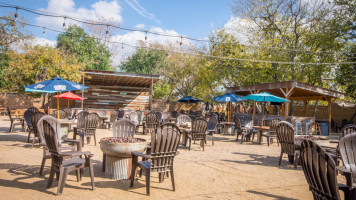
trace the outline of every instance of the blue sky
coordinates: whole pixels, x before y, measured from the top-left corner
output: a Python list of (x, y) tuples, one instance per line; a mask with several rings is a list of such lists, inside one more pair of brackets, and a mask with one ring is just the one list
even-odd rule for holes
[[(112, 18), (123, 26), (128, 27), (133, 27), (176, 35), (181, 35), (196, 38), (207, 38), (213, 30), (221, 27), (228, 22), (232, 15), (230, 7), (231, 0), (135, 0), (59, 0), (38, 0), (34, 1), (24, 0), (0, 0), (1, 3), (6, 3), (23, 7), (39, 10), (86, 19), (98, 20), (99, 17)], [(23, 16), (29, 23), (52, 28), (58, 30), (63, 30), (62, 24), (64, 19), (43, 17), (20, 10), (18, 10), (19, 16)], [(36, 38), (38, 43), (54, 43), (56, 39), (57, 33), (47, 31), (44, 37), (42, 33), (44, 29), (27, 27)], [(134, 45), (135, 41), (144, 39), (144, 33), (131, 33), (119, 31), (113, 39), (116, 41), (121, 41)], [(0, 8), (1, 15), (5, 15), (16, 10), (9, 8)], [(169, 41), (173, 39), (169, 38), (163, 38), (147, 35), (155, 41)], [(72, 22), (66, 22), (67, 24)]]

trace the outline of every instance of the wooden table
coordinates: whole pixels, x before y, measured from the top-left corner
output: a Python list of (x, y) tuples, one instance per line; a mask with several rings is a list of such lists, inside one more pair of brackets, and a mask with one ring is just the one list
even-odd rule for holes
[[(336, 163), (337, 161), (337, 143), (330, 143), (330, 141), (328, 140), (313, 140), (316, 144), (323, 148), (326, 152), (327, 153), (333, 158)], [(295, 138), (295, 145), (300, 148), (301, 146), (301, 144), (304, 139)]]
[(233, 122), (222, 122), (219, 124), (223, 125), (223, 134), (233, 134), (232, 130), (232, 126), (236, 123)]
[(101, 123), (101, 128), (104, 128), (105, 120), (108, 120), (110, 118), (107, 116), (99, 116), (99, 120), (103, 121)]
[(257, 140), (259, 144), (261, 144), (262, 138), (262, 133), (263, 131), (267, 131), (271, 129), (270, 128), (269, 126), (252, 126), (252, 128), (257, 129)]

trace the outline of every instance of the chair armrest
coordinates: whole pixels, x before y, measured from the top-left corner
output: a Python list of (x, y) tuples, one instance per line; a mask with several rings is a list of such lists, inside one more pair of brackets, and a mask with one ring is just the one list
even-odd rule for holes
[(92, 153), (88, 151), (84, 152), (76, 151), (78, 152), (61, 152), (60, 151), (59, 156), (64, 157), (74, 157), (78, 156), (85, 155), (85, 157), (91, 158), (94, 154), (90, 154)]
[(143, 154), (144, 153), (133, 151), (135, 152), (131, 152), (132, 157), (133, 156), (142, 157), (146, 159), (150, 159), (151, 157), (151, 155)]
[(77, 151), (81, 151), (82, 149), (81, 141), (79, 140), (70, 139), (66, 139), (62, 141), (65, 142), (70, 142), (75, 143), (77, 147)]
[(341, 174), (345, 176), (346, 180), (346, 183), (351, 189), (352, 185), (352, 172), (349, 170), (343, 167), (336, 167), (336, 170), (338, 170), (342, 173)]
[(68, 150), (74, 151), (75, 149), (75, 147), (73, 146), (67, 146), (63, 147), (62, 146), (58, 147), (59, 149), (59, 151)]

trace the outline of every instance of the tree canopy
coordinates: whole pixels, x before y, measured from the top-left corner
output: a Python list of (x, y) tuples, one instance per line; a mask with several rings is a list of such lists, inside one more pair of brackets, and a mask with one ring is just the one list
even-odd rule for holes
[(67, 53), (73, 54), (77, 58), (78, 62), (85, 63), (85, 69), (106, 70), (111, 70), (110, 63), (110, 52), (104, 43), (102, 43), (91, 36), (84, 31), (84, 29), (76, 25), (70, 25), (64, 33), (60, 33), (57, 38), (57, 48), (67, 51)]

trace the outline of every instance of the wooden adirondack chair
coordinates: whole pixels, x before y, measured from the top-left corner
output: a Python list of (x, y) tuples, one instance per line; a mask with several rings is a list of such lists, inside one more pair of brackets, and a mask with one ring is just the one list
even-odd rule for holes
[(144, 134), (152, 133), (160, 124), (160, 120), (159, 116), (155, 113), (153, 112), (151, 112), (146, 115), (146, 121), (144, 125)]
[(298, 162), (299, 152), (300, 148), (296, 145), (295, 145), (293, 125), (290, 123), (285, 121), (281, 121), (283, 122), (278, 123), (276, 130), (278, 140), (281, 146), (281, 152), (279, 161), (279, 165), (281, 165), (282, 158), (284, 153), (288, 155), (289, 162), (293, 163), (293, 158), (294, 160), (294, 166), (296, 169)]
[(204, 145), (205, 143), (207, 126), (208, 124), (206, 120), (201, 118), (197, 118), (199, 119), (195, 119), (192, 123), (191, 132), (188, 137), (189, 141), (189, 152), (191, 149), (191, 142), (194, 141), (200, 141), (200, 145), (202, 146), (204, 152)]
[(192, 121), (190, 117), (187, 115), (181, 114), (183, 115), (179, 115), (177, 118), (177, 124), (176, 122), (177, 126), (178, 126), (183, 123), (186, 122), (191, 122)]
[(58, 118), (58, 111), (59, 113), (59, 119), (65, 119), (67, 115), (67, 113), (65, 111), (61, 110), (55, 110), (52, 112), (52, 116)]
[[(209, 119), (207, 127), (206, 135), (204, 136), (210, 136), (212, 141), (212, 145), (214, 145), (214, 139), (213, 135), (216, 133), (217, 129), (216, 129), (218, 121), (217, 115), (212, 115)], [(206, 141), (207, 141), (205, 137), (205, 143), (206, 145)]]
[(28, 109), (24, 112), (24, 118), (26, 122), (27, 126), (28, 135), (28, 139), (27, 142), (29, 142), (31, 135), (31, 134), (33, 131), (33, 127), (31, 121), (31, 116), (37, 111), (33, 111)]
[[(175, 192), (174, 170), (173, 166), (174, 158), (178, 154), (177, 150), (180, 138), (181, 133), (178, 127), (174, 124), (170, 123), (166, 123), (157, 128), (157, 130), (151, 133), (151, 149), (148, 154), (144, 154), (140, 152), (132, 152), (132, 172), (135, 172), (136, 168), (139, 167), (145, 172), (146, 182), (146, 194), (150, 196), (150, 176), (151, 172), (159, 172), (159, 181), (162, 182), (163, 178), (166, 173), (170, 172), (173, 189)], [(135, 173), (131, 173), (131, 180), (130, 187), (132, 187), (135, 179)], [(138, 160), (139, 156), (143, 158), (143, 162)]]
[(97, 113), (91, 113), (86, 117), (85, 118), (84, 127), (80, 129), (76, 129), (78, 130), (74, 132), (74, 139), (76, 139), (76, 135), (79, 135), (81, 138), (82, 142), (82, 146), (84, 146), (84, 139), (86, 136), (87, 140), (87, 145), (88, 143), (89, 145), (91, 136), (93, 136), (95, 145), (96, 147), (96, 130), (98, 126), (100, 117), (99, 116)]
[[(262, 137), (266, 137), (267, 143), (269, 147), (271, 141), (273, 140), (271, 139), (277, 138), (276, 131), (278, 123), (282, 121), (278, 118), (275, 118), (271, 120), (269, 126), (270, 126), (270, 130), (268, 132), (264, 132), (262, 135)], [(264, 125), (265, 127), (265, 124)]]
[(114, 110), (115, 111), (111, 111), (110, 116), (111, 117), (107, 120), (103, 122), (108, 125), (108, 130), (110, 130), (112, 124), (117, 120), (118, 116), (118, 111)]
[[(134, 122), (128, 119), (121, 119), (119, 120), (114, 122), (112, 129), (113, 129), (113, 137), (134, 137), (136, 126)], [(105, 172), (106, 160), (106, 155), (107, 154), (103, 153), (103, 160), (102, 167), (102, 171)]]
[[(62, 194), (66, 179), (68, 173), (72, 171), (76, 171), (77, 179), (78, 183), (81, 179), (82, 175), (81, 171), (84, 167), (88, 167), (90, 172), (92, 189), (93, 190), (95, 189), (94, 176), (94, 171), (91, 158), (94, 155), (89, 152), (83, 152), (79, 151), (75, 152), (63, 152), (58, 144), (57, 137), (57, 132), (59, 123), (53, 123), (55, 122), (53, 117), (45, 116), (42, 121), (39, 122), (38, 126), (41, 127), (44, 139), (46, 143), (52, 158), (52, 162), (50, 174), (47, 186), (48, 189), (52, 186), (55, 174), (57, 174), (57, 178), (59, 179), (58, 185), (57, 194)], [(84, 154), (85, 159), (79, 158)]]
[[(345, 199), (355, 199), (354, 193), (354, 189), (350, 190), (347, 186), (342, 184), (338, 184), (337, 180), (336, 167), (335, 163), (332, 157), (322, 148), (310, 140), (304, 140), (301, 145), (300, 156), (301, 161), (304, 174), (309, 185), (309, 189), (313, 194), (315, 200), (328, 199), (340, 199), (339, 189), (343, 191), (345, 195)], [(277, 136), (278, 134), (278, 128), (277, 130)]]

